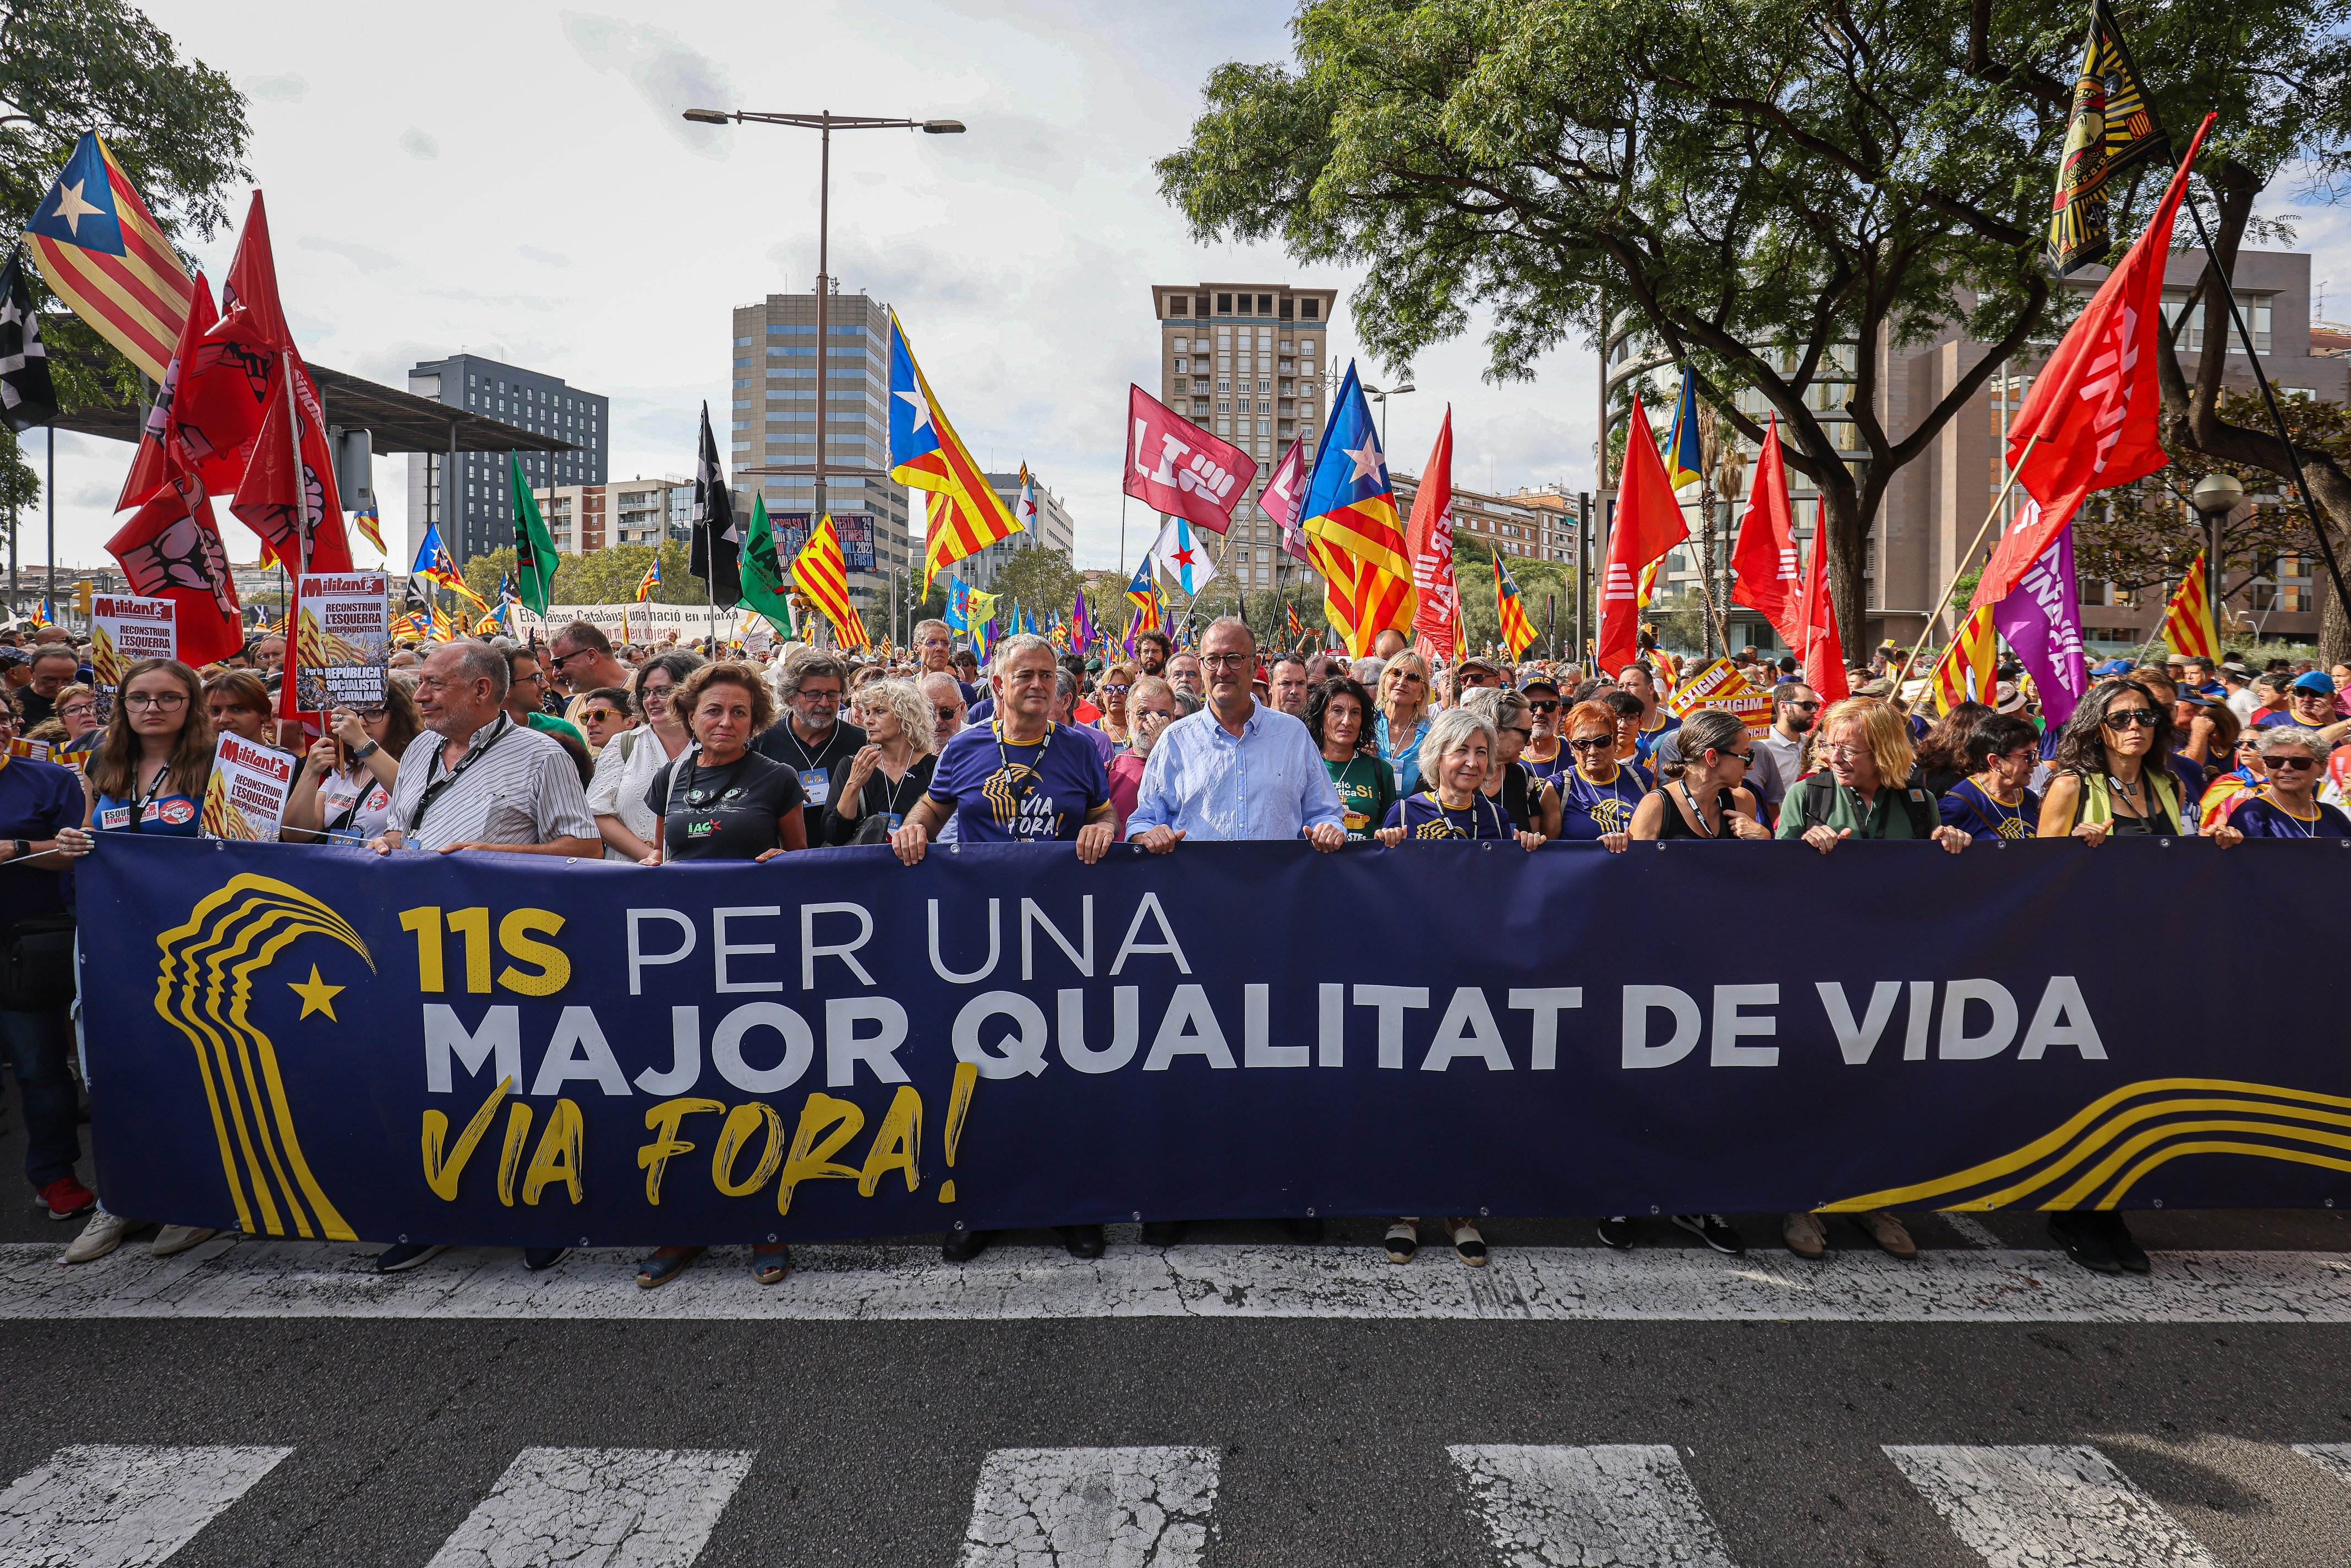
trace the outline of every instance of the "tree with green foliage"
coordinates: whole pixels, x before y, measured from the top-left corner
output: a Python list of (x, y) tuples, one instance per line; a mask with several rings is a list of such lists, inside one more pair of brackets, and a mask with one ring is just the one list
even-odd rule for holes
[(1057, 550), (1041, 548), (1016, 549), (998, 566), (987, 591), (996, 594), (1008, 606), (1013, 603), (1034, 613), (1041, 626), (1049, 611), (1068, 614), (1083, 580), (1069, 556)]
[[(639, 584), (658, 549), (663, 577), (652, 601), (665, 604), (703, 604), (706, 596), (701, 580), (689, 573), (689, 549), (686, 543), (670, 538), (657, 547), (626, 542), (561, 558), (550, 591), (551, 603), (611, 604), (635, 601)], [(509, 547), (471, 558), (463, 570), (468, 587), (495, 607), (500, 579), (512, 575), (516, 552)]]
[[(2072, 302), (2056, 300), (2043, 255), (2047, 213), (2082, 45), (2084, 11), (2009, 0), (1580, 0), (1574, 5), (1497, 5), (1489, 0), (1307, 0), (1293, 18), (1294, 62), (1217, 68), (1188, 144), (1158, 163), (1163, 188), (1203, 241), (1279, 239), (1296, 260), (1363, 266), (1368, 273), (1353, 301), (1357, 334), (1392, 371), (1466, 329), (1473, 306), (1490, 309), (1489, 379), (1527, 379), (1542, 351), (1568, 339), (1625, 340), (1696, 367), (1703, 398), (1748, 442), (1761, 442), (1762, 412), (1777, 414), (1792, 466), (1819, 487), (1836, 612), (1847, 647), (1863, 646), (1865, 544), (1890, 484), (1973, 401), (2001, 361), (2047, 337)], [(2145, 12), (2118, 7), (2160, 122), (2181, 128), (2208, 107), (2221, 112), (2212, 155), (2223, 195), (2294, 162), (2332, 190), (2346, 154), (2348, 0), (2183, 0)], [(1958, 332), (1991, 349), (1931, 404), (1880, 397), (1888, 355)], [(1857, 451), (1842, 448), (1814, 402), (1850, 376)], [(2118, 193), (2117, 240), (2132, 237), (2161, 180), (2140, 177)], [(1881, 402), (1907, 416), (1890, 429)]]

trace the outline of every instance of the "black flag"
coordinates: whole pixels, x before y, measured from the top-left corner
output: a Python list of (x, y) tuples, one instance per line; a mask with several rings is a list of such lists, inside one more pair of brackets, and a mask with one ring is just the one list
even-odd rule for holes
[(57, 412), (55, 390), (31, 298), (18, 257), (12, 254), (0, 273), (0, 413), (13, 431), (19, 432), (53, 423)]
[(720, 463), (705, 401), (702, 410), (691, 537), (690, 572), (707, 582), (712, 601), (721, 606), (733, 607), (742, 596), (738, 564), (743, 534), (733, 515), (731, 498)]

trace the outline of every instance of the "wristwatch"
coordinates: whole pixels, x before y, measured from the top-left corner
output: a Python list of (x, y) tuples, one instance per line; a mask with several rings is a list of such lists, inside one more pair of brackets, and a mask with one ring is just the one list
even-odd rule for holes
[(376, 754), (381, 748), (378, 743), (371, 740), (360, 747), (351, 748), (349, 754), (351, 760), (355, 762), (363, 761)]
[(24, 858), (30, 852), (30, 841), (21, 838), (11, 839), (11, 852), (9, 859), (13, 861)]

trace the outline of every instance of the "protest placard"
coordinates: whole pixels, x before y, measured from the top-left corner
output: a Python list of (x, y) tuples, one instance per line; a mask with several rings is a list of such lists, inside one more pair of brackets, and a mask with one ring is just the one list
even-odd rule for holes
[(224, 733), (218, 737), (213, 771), (205, 792), (199, 831), (204, 838), (254, 841), (277, 841), (298, 764), (294, 755)]
[(298, 706), (305, 712), (377, 707), (383, 704), (389, 650), (389, 576), (381, 571), (301, 574), (298, 595), (298, 633), (294, 649)]
[(94, 675), (97, 719), (104, 725), (129, 666), (141, 660), (176, 658), (176, 602), (167, 598), (98, 593), (91, 600), (91, 664)]

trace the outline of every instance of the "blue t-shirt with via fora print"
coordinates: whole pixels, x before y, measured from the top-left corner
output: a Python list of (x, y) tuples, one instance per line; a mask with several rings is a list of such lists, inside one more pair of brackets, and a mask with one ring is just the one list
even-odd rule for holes
[(1109, 801), (1107, 771), (1096, 748), (1072, 727), (1056, 725), (1038, 742), (1023, 745), (1002, 741), (994, 723), (957, 731), (942, 751), (927, 792), (929, 799), (954, 810), (960, 842), (1072, 841), (1091, 813)]

